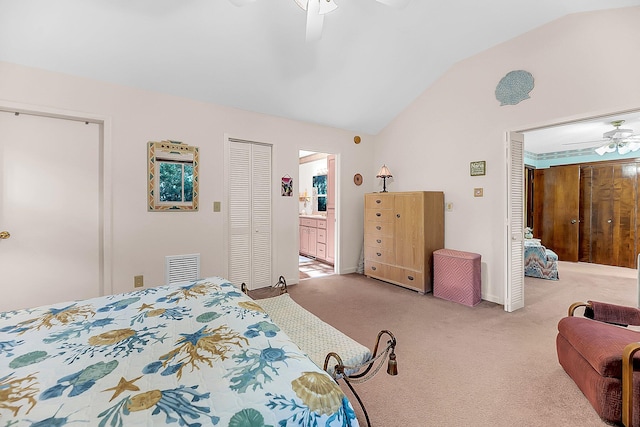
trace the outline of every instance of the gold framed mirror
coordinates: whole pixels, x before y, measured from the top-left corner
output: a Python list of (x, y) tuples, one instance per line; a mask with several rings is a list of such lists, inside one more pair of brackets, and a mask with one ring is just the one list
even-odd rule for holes
[(199, 181), (198, 177), (199, 155), (198, 147), (190, 146), (177, 141), (166, 140), (166, 141), (148, 143), (148, 211), (198, 211), (198, 203)]

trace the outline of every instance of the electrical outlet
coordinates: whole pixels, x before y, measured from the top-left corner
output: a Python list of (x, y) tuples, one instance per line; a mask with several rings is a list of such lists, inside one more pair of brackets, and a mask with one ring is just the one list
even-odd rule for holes
[(137, 275), (139, 276), (134, 276), (134, 286), (135, 288), (142, 287), (144, 286), (143, 277), (143, 275)]

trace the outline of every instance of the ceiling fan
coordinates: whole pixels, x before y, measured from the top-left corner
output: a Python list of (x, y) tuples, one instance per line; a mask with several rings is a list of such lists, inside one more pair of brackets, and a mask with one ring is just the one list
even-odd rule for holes
[[(338, 5), (332, 0), (294, 0), (297, 5), (302, 9), (306, 11), (306, 41), (309, 42), (317, 41), (321, 37), (323, 24), (325, 15), (337, 9)], [(378, 2), (392, 7), (399, 8), (406, 6), (410, 0), (374, 0)], [(236, 6), (243, 6), (256, 0), (228, 0)]]
[(614, 129), (603, 133), (602, 140), (566, 144), (564, 145), (591, 143), (600, 143), (594, 151), (601, 156), (607, 153), (612, 153), (617, 151), (621, 155), (640, 150), (640, 134), (634, 134), (633, 129), (628, 129), (620, 128), (626, 120), (616, 120), (609, 123), (614, 127)]

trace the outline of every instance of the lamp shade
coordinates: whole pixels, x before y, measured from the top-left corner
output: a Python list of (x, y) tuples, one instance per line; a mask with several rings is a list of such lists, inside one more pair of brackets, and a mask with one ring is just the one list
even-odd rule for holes
[(392, 177), (392, 175), (390, 171), (386, 165), (383, 165), (376, 176), (378, 178), (387, 178)]

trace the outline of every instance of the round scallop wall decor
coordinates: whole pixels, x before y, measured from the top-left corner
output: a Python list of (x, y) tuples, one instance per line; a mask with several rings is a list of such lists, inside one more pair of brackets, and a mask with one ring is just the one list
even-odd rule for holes
[(508, 105), (515, 105), (524, 100), (530, 98), (529, 94), (534, 87), (534, 79), (531, 73), (523, 70), (515, 70), (506, 74), (500, 81), (496, 87), (495, 92), (496, 99), (499, 101), (501, 106)]

